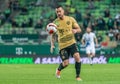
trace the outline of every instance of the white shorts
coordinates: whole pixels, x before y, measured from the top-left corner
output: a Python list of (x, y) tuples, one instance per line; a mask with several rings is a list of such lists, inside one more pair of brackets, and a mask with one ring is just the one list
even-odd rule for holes
[(95, 54), (95, 47), (86, 47), (86, 54), (92, 54), (90, 53)]

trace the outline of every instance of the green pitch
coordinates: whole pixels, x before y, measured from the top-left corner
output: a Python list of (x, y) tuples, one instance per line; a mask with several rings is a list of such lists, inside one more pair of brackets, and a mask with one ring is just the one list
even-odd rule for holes
[(61, 79), (59, 79), (55, 78), (55, 70), (58, 65), (49, 64), (45, 65), (40, 64), (38, 65), (25, 64), (17, 65), (11, 64), (5, 65), (1, 64), (0, 67), (0, 84), (120, 84), (120, 64), (97, 64), (92, 66), (83, 64), (82, 67), (81, 76), (83, 80), (82, 82), (79, 82), (75, 80), (75, 72), (74, 65), (71, 65), (67, 67), (67, 68), (63, 70), (61, 75)]

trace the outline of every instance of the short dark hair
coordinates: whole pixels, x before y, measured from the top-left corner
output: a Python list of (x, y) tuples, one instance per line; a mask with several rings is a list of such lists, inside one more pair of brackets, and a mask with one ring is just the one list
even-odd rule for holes
[(57, 9), (63, 6), (61, 5), (56, 5), (55, 9), (56, 8)]
[(86, 27), (92, 30), (92, 26), (91, 26)]

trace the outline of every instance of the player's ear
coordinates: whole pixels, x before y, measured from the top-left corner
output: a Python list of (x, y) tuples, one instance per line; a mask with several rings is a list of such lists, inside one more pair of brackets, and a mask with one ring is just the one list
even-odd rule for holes
[(61, 8), (63, 13), (64, 13), (64, 9), (62, 8)]
[(64, 9), (62, 9), (63, 13), (64, 15)]

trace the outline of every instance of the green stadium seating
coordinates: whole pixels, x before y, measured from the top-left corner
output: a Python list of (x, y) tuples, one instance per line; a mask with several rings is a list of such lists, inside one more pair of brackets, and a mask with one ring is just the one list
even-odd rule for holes
[[(45, 21), (43, 22), (44, 28), (42, 29), (45, 29), (45, 27), (48, 22), (49, 17), (52, 15), (54, 15), (55, 17), (55, 13), (54, 9), (53, 9), (49, 7), (43, 6), (39, 6), (37, 7), (33, 7), (30, 9), (28, 9), (28, 13), (27, 15), (23, 15), (19, 14), (16, 16), (15, 15), (15, 19), (19, 24), (20, 26), (24, 20), (28, 20), (30, 16), (31, 17), (33, 18), (33, 22), (34, 22), (33, 24), (35, 25), (38, 20), (40, 20), (41, 15), (44, 9), (45, 11), (46, 9), (47, 13), (45, 13), (45, 18), (43, 20)], [(104, 0), (98, 1), (94, 0), (96, 1), (94, 2), (96, 7), (96, 9), (90, 10), (91, 14), (97, 18), (100, 16), (103, 16), (103, 12), (106, 8), (110, 8), (111, 13), (112, 17), (115, 17), (116, 13), (118, 13), (120, 10), (120, 5), (117, 5), (115, 9), (113, 8), (115, 7), (109, 7), (109, 5), (111, 2), (111, 0)], [(75, 9), (81, 10), (80, 11), (82, 14), (83, 17), (85, 14), (88, 3), (89, 2), (85, 2), (82, 0), (72, 0), (72, 4), (71, 3), (70, 0), (67, 0), (67, 2), (60, 2), (61, 5), (65, 6), (65, 4), (70, 5), (72, 7), (71, 12), (72, 13), (71, 16), (75, 17), (75, 13), (74, 15)], [(18, 32), (24, 30), (22, 31), (26, 31), (29, 34), (37, 34), (37, 30), (34, 29), (34, 26), (33, 27), (23, 28), (25, 29), (21, 28), (15, 28), (13, 29), (11, 24), (10, 24), (6, 22), (0, 29), (0, 34), (12, 34), (12, 32), (13, 30), (18, 31)], [(20, 0), (20, 4), (22, 4), (22, 6), (23, 6), (31, 2), (32, 1), (34, 0)], [(98, 33), (100, 33), (103, 37), (104, 39), (106, 35), (105, 33), (107, 32), (103, 31), (98, 31)], [(32, 41), (27, 42), (31, 44), (35, 43)], [(108, 18), (104, 18), (104, 19), (107, 23)], [(78, 23), (80, 23), (80, 25), (82, 25), (82, 21)], [(1, 41), (0, 43), (5, 43)], [(16, 41), (15, 44), (18, 44)], [(44, 40), (43, 42), (45, 42)], [(26, 2), (27, 1), (29, 2)], [(107, 28), (106, 29), (107, 31)]]

